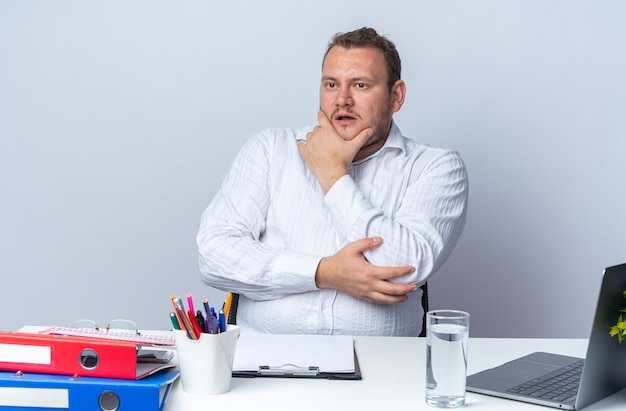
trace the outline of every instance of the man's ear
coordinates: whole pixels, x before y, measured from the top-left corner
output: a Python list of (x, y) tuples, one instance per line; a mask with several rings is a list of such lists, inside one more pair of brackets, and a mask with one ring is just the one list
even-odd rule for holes
[(399, 111), (403, 104), (405, 99), (406, 93), (406, 83), (402, 80), (397, 80), (391, 87), (391, 104), (393, 112)]

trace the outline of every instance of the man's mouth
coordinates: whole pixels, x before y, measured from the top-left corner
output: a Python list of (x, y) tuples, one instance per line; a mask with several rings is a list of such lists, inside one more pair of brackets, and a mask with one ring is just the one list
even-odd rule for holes
[(354, 115), (346, 114), (339, 114), (335, 116), (336, 120), (341, 121), (345, 121), (356, 120), (356, 118)]

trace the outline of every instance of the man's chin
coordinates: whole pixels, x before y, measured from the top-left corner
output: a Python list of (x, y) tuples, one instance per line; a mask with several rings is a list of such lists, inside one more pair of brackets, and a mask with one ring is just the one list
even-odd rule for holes
[(354, 139), (358, 134), (358, 132), (355, 132), (354, 129), (348, 126), (337, 126), (339, 127), (335, 127), (335, 130), (342, 139), (346, 141), (350, 141)]

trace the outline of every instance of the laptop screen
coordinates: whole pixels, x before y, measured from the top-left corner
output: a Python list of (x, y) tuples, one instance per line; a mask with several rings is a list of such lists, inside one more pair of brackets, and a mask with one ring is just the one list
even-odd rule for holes
[(604, 274), (588, 347), (576, 408), (580, 409), (621, 389), (626, 386), (626, 334), (617, 334), (616, 331), (626, 332), (626, 323), (620, 324), (621, 320), (626, 320), (626, 264), (606, 268)]

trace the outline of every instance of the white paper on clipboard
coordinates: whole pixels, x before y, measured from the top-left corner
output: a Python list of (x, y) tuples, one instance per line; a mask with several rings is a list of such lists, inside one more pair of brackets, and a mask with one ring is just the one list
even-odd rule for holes
[(233, 372), (257, 371), (261, 367), (267, 367), (279, 369), (293, 369), (313, 367), (318, 368), (320, 373), (355, 373), (354, 345), (352, 336), (320, 335), (241, 333), (237, 345), (233, 367)]

